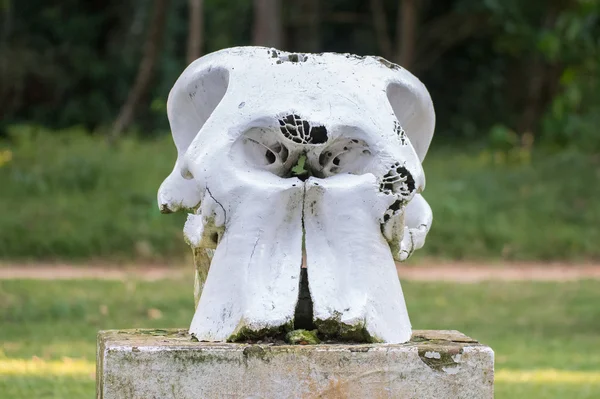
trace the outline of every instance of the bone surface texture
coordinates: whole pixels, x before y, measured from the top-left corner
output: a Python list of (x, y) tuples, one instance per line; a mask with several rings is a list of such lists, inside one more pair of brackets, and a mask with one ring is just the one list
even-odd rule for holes
[[(431, 210), (421, 194), (426, 184), (421, 164), (431, 142), (435, 121), (431, 99), (424, 85), (408, 71), (379, 57), (362, 57), (346, 54), (295, 54), (262, 47), (239, 47), (210, 54), (192, 63), (180, 76), (169, 95), (167, 110), (178, 157), (174, 169), (159, 188), (158, 199), (162, 212), (189, 211), (184, 233), (195, 254), (197, 308), (189, 331), (200, 341), (235, 341), (281, 335), (298, 327), (296, 317), (300, 297), (310, 298), (310, 318), (303, 314), (303, 328), (316, 330), (322, 340), (403, 343), (411, 338), (411, 327), (395, 265), (423, 245), (432, 220)], [(306, 273), (300, 273), (305, 258)]]

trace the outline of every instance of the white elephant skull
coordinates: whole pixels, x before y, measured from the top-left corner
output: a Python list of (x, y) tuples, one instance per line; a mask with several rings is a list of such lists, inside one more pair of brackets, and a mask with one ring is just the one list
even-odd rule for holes
[[(325, 337), (395, 343), (409, 341), (411, 328), (394, 260), (403, 260), (423, 244), (432, 221), (430, 208), (420, 194), (426, 183), (421, 164), (432, 138), (435, 120), (431, 98), (422, 83), (409, 72), (378, 57), (361, 57), (345, 54), (293, 54), (260, 47), (240, 47), (215, 52), (190, 64), (170, 91), (167, 109), (178, 156), (175, 168), (160, 187), (158, 198), (161, 211), (193, 210), (183, 232), (194, 250), (199, 267), (196, 291), (201, 293), (190, 330), (199, 340), (222, 341), (279, 333), (292, 328), (300, 290), (301, 265), (305, 254), (314, 325)], [(297, 172), (299, 159), (305, 160), (303, 175)], [(202, 290), (203, 273), (208, 273)]]

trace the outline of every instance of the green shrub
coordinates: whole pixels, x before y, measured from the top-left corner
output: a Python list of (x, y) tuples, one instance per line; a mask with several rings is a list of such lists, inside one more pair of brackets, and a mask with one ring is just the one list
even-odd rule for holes
[[(77, 128), (51, 133), (42, 128), (31, 126), (17, 126), (10, 129), (10, 139), (0, 143), (0, 257), (6, 259), (27, 258), (31, 259), (142, 258), (165, 258), (186, 256), (189, 252), (181, 235), (185, 214), (161, 215), (156, 206), (156, 191), (174, 164), (176, 153), (169, 135), (150, 140), (125, 138), (112, 148), (102, 136), (95, 136)], [(414, 256), (417, 260), (427, 255), (452, 259), (576, 260), (600, 258), (600, 187), (596, 184), (600, 177), (600, 157), (572, 150), (555, 153), (504, 148), (501, 133), (497, 133), (500, 144), (490, 150), (481, 151), (475, 148), (434, 146), (424, 164), (428, 182), (424, 195), (433, 208), (434, 222), (425, 247)]]
[(436, 150), (429, 154), (424, 164), (427, 180), (427, 186), (424, 195), (433, 208), (434, 222), (424, 250), (425, 254), (454, 259), (477, 258), (489, 258), (523, 260), (567, 260), (600, 259), (600, 202), (600, 188), (597, 183), (600, 176), (600, 157), (583, 154), (574, 150), (557, 153), (538, 151), (520, 153), (484, 150), (478, 155), (473, 155), (475, 150), (453, 148)]
[(0, 218), (0, 256), (6, 258), (67, 258), (157, 256), (165, 257), (187, 252), (181, 234), (184, 215), (162, 216), (156, 204), (156, 192), (162, 180), (169, 173), (175, 158), (175, 149), (169, 136), (144, 143), (131, 138), (124, 139), (112, 148), (104, 138), (90, 135), (76, 128), (50, 134), (44, 129), (31, 126), (21, 126), (10, 129), (11, 141), (0, 145), (12, 153), (12, 159), (0, 167), (0, 206), (5, 210)]

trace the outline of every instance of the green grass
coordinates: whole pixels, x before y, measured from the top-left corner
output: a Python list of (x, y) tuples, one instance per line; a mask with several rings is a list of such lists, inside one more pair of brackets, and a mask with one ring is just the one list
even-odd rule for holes
[[(92, 136), (79, 129), (54, 133), (30, 127), (13, 128), (12, 141), (0, 141), (0, 191), (0, 259), (44, 259), (135, 258), (166, 259), (189, 254), (181, 234), (185, 215), (160, 215), (156, 205), (156, 190), (172, 168), (176, 154), (170, 136), (144, 141), (128, 138), (122, 139), (115, 148), (108, 145), (103, 137)], [(533, 152), (530, 162), (494, 162), (490, 153), (470, 147), (449, 147), (435, 143), (424, 164), (428, 183), (424, 194), (434, 210), (434, 223), (425, 247), (418, 254), (451, 259), (570, 260), (600, 260), (600, 184), (600, 157), (573, 152), (553, 153)]]
[[(457, 329), (493, 347), (496, 353), (496, 397), (500, 399), (561, 398), (579, 399), (600, 397), (600, 282), (584, 281), (563, 283), (490, 283), (469, 285), (465, 284), (407, 282), (403, 285), (413, 325), (417, 329)], [(95, 337), (98, 329), (145, 327), (152, 328), (187, 326), (193, 313), (193, 300), (189, 281), (125, 282), (71, 281), (17, 281), (0, 281), (0, 398), (76, 398), (93, 397), (94, 388)]]

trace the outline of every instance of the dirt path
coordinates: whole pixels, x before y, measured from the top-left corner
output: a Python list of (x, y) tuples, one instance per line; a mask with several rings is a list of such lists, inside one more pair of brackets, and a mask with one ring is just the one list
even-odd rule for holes
[[(448, 263), (421, 263), (417, 265), (399, 265), (398, 270), (400, 278), (404, 280), (423, 281), (442, 281), (468, 283), (472, 283), (491, 280), (498, 281), (572, 281), (586, 279), (593, 279), (600, 280), (600, 264), (518, 263), (506, 263), (490, 264), (459, 262)], [(141, 264), (125, 265), (118, 267), (100, 264), (84, 265), (62, 264), (0, 264), (0, 280), (15, 279), (33, 279), (56, 280), (83, 279), (115, 280), (138, 279), (149, 281), (154, 281), (164, 279), (188, 279), (191, 275), (191, 266), (145, 265)]]

